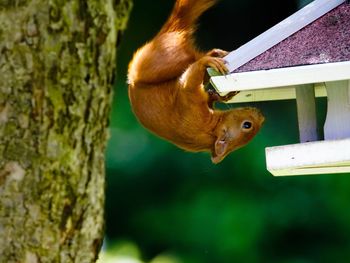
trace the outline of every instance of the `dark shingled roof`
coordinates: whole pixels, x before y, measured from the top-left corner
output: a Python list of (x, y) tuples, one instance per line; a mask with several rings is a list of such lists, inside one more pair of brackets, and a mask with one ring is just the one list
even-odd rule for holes
[(350, 3), (343, 3), (315, 21), (263, 53), (234, 71), (235, 72), (243, 72), (295, 66), (316, 64), (333, 62), (350, 61)]

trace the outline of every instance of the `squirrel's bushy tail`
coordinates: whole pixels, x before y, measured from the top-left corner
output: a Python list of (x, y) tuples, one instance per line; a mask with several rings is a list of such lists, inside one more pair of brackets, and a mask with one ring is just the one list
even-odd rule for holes
[(200, 15), (212, 6), (218, 1), (216, 0), (176, 0), (175, 5), (169, 18), (161, 30), (159, 34), (163, 33), (177, 31), (186, 31), (191, 33), (195, 30), (196, 22)]

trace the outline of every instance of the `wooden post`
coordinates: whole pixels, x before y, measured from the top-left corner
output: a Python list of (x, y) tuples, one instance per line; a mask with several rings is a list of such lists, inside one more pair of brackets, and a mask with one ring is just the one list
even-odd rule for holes
[(326, 121), (324, 127), (325, 140), (332, 140), (339, 139), (350, 138), (350, 80), (340, 81), (330, 82), (326, 83), (326, 87), (328, 100), (328, 105)]
[(318, 139), (317, 130), (316, 104), (315, 106), (315, 90), (313, 84), (308, 84), (304, 85), (296, 86), (296, 96), (298, 117), (299, 131), (300, 143), (315, 141), (319, 140)]

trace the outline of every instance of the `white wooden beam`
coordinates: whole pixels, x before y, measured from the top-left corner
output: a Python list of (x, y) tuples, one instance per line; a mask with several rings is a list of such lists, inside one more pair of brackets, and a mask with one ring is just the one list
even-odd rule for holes
[[(296, 90), (297, 86), (290, 86), (286, 87), (274, 88), (264, 89), (252, 90), (242, 91), (233, 97), (228, 103), (242, 103), (249, 102), (270, 101), (281, 100), (296, 99)], [(314, 84), (315, 92), (315, 97), (326, 97), (327, 95), (324, 83), (318, 83)], [(225, 93), (220, 94), (225, 96)]]
[(315, 101), (315, 92), (313, 84), (307, 84), (305, 85), (301, 85), (296, 88), (296, 97), (298, 118), (299, 134), (300, 141), (301, 143), (314, 141), (318, 141), (317, 126), (316, 106)]
[(328, 100), (327, 115), (326, 120), (324, 127), (324, 134), (326, 140), (330, 140), (346, 138), (350, 138), (350, 80), (341, 81), (333, 82), (326, 83), (327, 94)]
[(315, 83), (326, 82), (350, 79), (350, 61), (346, 61), (344, 62), (340, 62), (330, 63), (311, 65), (265, 70), (230, 74), (225, 76), (213, 76), (210, 80), (215, 89), (221, 94), (227, 93), (231, 91), (242, 91), (263, 89)]
[(336, 7), (346, 0), (316, 0), (311, 3), (278, 24), (258, 36), (249, 42), (227, 55), (225, 59), (228, 63), (228, 68), (231, 72), (248, 62), (272, 47), (309, 24)]
[(350, 173), (350, 138), (347, 139), (330, 141), (321, 141), (306, 143), (291, 145), (272, 147), (266, 148), (266, 158), (267, 168), (274, 176), (299, 175), (313, 174), (336, 173)]

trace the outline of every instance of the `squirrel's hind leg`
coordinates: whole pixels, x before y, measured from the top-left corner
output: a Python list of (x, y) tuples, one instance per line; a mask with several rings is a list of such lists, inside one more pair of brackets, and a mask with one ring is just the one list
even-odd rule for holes
[(152, 41), (144, 46), (135, 53), (134, 57), (129, 66), (129, 81), (146, 83), (149, 84), (157, 84), (173, 80), (180, 77), (187, 68), (194, 62), (195, 62), (199, 54), (193, 47), (190, 39), (186, 39), (186, 36), (180, 32), (169, 32), (156, 37), (153, 41)]

